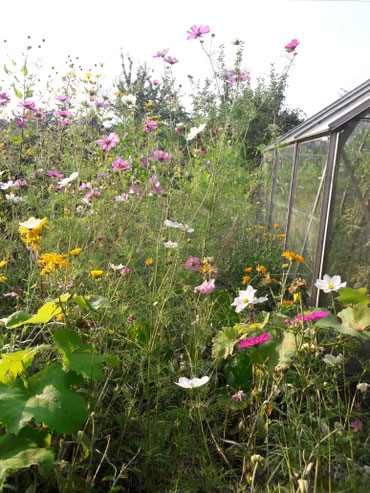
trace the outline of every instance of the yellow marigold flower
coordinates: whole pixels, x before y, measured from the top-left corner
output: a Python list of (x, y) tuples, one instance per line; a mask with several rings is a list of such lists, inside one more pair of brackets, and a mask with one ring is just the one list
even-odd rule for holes
[(150, 101), (143, 106), (146, 108), (152, 105), (153, 103), (154, 102)]
[(249, 268), (244, 269), (244, 272), (249, 273), (252, 271), (252, 267), (247, 267)]
[(4, 267), (6, 265), (7, 261), (3, 260), (0, 262), (0, 268)]
[(252, 230), (252, 228), (246, 228), (247, 233), (248, 232), (251, 232)]
[(202, 264), (199, 270), (201, 272), (210, 272), (212, 268), (211, 266), (207, 264), (203, 264), (203, 266)]
[(0, 283), (3, 282), (5, 282), (7, 279), (7, 277), (3, 275), (0, 275)]
[(298, 293), (297, 293), (293, 294), (293, 296), (294, 302), (299, 303), (301, 300), (300, 294)]
[(295, 260), (301, 263), (304, 263), (304, 259), (299, 255), (292, 252), (291, 252), (285, 251), (287, 252), (283, 252), (282, 256), (287, 258), (291, 260)]
[(103, 271), (101, 270), (91, 270), (91, 275), (95, 278), (99, 278), (103, 275)]
[(69, 254), (75, 256), (79, 255), (82, 250), (81, 248), (77, 248), (75, 249), (70, 251)]
[(250, 276), (244, 276), (243, 279), (242, 284), (247, 284), (249, 282), (250, 278)]
[(154, 261), (153, 258), (148, 258), (145, 260), (145, 264), (148, 265), (152, 265)]
[(264, 275), (266, 274), (267, 270), (265, 266), (261, 265), (257, 265), (256, 270), (260, 273)]
[(280, 234), (275, 236), (277, 236), (277, 238), (281, 238), (281, 239), (285, 238), (285, 234)]
[(274, 224), (274, 228), (276, 229), (279, 228), (279, 224)]
[(48, 275), (52, 271), (56, 271), (60, 268), (69, 268), (68, 261), (68, 256), (65, 254), (62, 255), (54, 253), (47, 253), (41, 255), (39, 262), (40, 265), (45, 264), (45, 266), (39, 275)]
[(261, 230), (264, 229), (264, 226), (259, 226), (260, 231)]

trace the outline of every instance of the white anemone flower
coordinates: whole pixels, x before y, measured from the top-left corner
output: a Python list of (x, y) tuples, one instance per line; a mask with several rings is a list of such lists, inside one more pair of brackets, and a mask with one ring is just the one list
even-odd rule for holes
[(176, 248), (178, 247), (178, 243), (177, 242), (173, 242), (169, 241), (162, 244), (165, 246), (163, 247), (168, 248)]
[(178, 382), (173, 382), (177, 385), (183, 388), (187, 389), (192, 388), (196, 388), (205, 385), (210, 379), (210, 377), (206, 376), (205, 376), (201, 378), (197, 378), (189, 379), (185, 377), (180, 377)]
[(239, 296), (235, 298), (231, 306), (236, 306), (236, 313), (240, 312), (250, 305), (267, 301), (268, 297), (267, 296), (263, 297), (255, 298), (255, 294), (257, 290), (252, 287), (253, 286), (248, 286), (247, 290), (239, 290)]
[(79, 173), (77, 172), (73, 172), (70, 176), (59, 181), (58, 184), (59, 186), (64, 187), (70, 183), (78, 177)]
[(357, 384), (356, 388), (362, 392), (366, 392), (368, 387), (370, 387), (368, 386), (370, 385), (365, 382), (359, 382), (361, 383)]
[(123, 264), (115, 265), (111, 263), (109, 263), (110, 268), (113, 270), (122, 270), (125, 266)]
[(341, 277), (338, 275), (331, 277), (329, 275), (325, 274), (322, 280), (318, 279), (317, 280), (315, 284), (316, 287), (324, 291), (324, 293), (328, 293), (334, 291), (338, 291), (338, 289), (346, 286), (346, 282), (342, 283), (341, 281)]
[(195, 138), (199, 133), (203, 131), (206, 126), (206, 124), (202, 124), (198, 126), (200, 127), (193, 127), (191, 128), (189, 133), (186, 137), (186, 140), (189, 141)]
[(19, 225), (24, 228), (30, 230), (32, 230), (38, 227), (43, 221), (43, 219), (37, 219), (33, 217), (32, 217), (27, 220), (28, 221), (22, 222), (20, 222)]
[(343, 356), (344, 355), (340, 354), (336, 357), (330, 354), (326, 354), (323, 358), (324, 362), (329, 365), (336, 365), (341, 364), (343, 359)]

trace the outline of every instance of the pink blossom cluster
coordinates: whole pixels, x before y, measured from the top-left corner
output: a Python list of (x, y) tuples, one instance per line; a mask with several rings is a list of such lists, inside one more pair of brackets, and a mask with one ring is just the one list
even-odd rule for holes
[(0, 93), (0, 107), (6, 107), (9, 102), (10, 102), (10, 97), (4, 92), (2, 93)]

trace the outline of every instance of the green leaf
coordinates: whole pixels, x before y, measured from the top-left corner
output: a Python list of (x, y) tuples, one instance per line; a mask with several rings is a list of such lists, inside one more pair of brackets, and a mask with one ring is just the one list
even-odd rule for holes
[(54, 452), (50, 449), (51, 435), (45, 430), (33, 428), (27, 426), (20, 431), (19, 436), (9, 433), (0, 436), (0, 448), (1, 452), (0, 467), (0, 490), (5, 480), (5, 473), (10, 474), (18, 469), (27, 468), (34, 465), (38, 465), (40, 474), (44, 477), (52, 467), (54, 459)]
[(73, 370), (87, 378), (91, 378), (97, 380), (101, 380), (103, 375), (101, 366), (104, 361), (108, 364), (118, 367), (119, 363), (116, 357), (112, 355), (98, 355), (94, 347), (83, 343), (77, 333), (74, 332), (68, 329), (61, 329), (54, 333), (53, 338), (57, 347), (63, 354), (63, 362), (67, 368)]
[(27, 388), (22, 380), (18, 380), (10, 385), (0, 384), (0, 420), (3, 426), (7, 426), (8, 432), (17, 434), (30, 420), (34, 419), (39, 423), (44, 423), (47, 427), (60, 433), (74, 433), (79, 430), (87, 415), (87, 407), (83, 398), (75, 392), (69, 389), (70, 387), (81, 383), (81, 378), (76, 373), (63, 371), (61, 363), (56, 362), (50, 365), (28, 379)]
[(370, 299), (367, 293), (366, 288), (362, 288), (355, 290), (349, 287), (344, 287), (339, 290), (340, 295), (336, 298), (341, 304), (346, 305), (359, 305), (366, 306), (370, 303)]
[(342, 324), (331, 314), (315, 323), (315, 327), (326, 328), (332, 328), (346, 335), (352, 336), (362, 340), (369, 340), (370, 336), (369, 332), (365, 332), (365, 329), (369, 326), (370, 322), (369, 308), (360, 306), (353, 307), (349, 307), (338, 313), (338, 317), (342, 320)]
[(22, 99), (23, 97), (22, 93), (17, 89), (14, 82), (13, 82), (12, 86), (15, 94), (19, 99)]
[(111, 307), (110, 303), (108, 299), (100, 296), (90, 295), (86, 296), (74, 295), (73, 299), (78, 306), (83, 309), (97, 310), (101, 308), (109, 308)]
[(23, 311), (16, 311), (8, 317), (6, 322), (5, 324), (7, 328), (11, 328), (25, 322), (33, 316)]
[(296, 352), (296, 345), (294, 336), (295, 335), (289, 332), (285, 332), (281, 341), (281, 342), (277, 339), (270, 340), (260, 345), (251, 355), (251, 357), (256, 364), (265, 364), (270, 372), (287, 367), (293, 358)]
[(252, 363), (251, 359), (249, 355), (246, 351), (240, 350), (232, 359), (230, 365), (230, 371), (231, 375), (227, 383), (234, 386), (242, 386), (243, 390), (247, 390), (247, 386), (249, 386), (253, 376), (252, 369)]
[(289, 365), (297, 350), (294, 333), (289, 332), (285, 332), (283, 336), (283, 340), (276, 348), (278, 355), (278, 361), (275, 369), (280, 369), (285, 367)]
[(5, 63), (3, 67), (5, 73), (8, 74), (9, 72), (9, 71), (6, 66)]
[(44, 345), (33, 348), (30, 348), (25, 350), (13, 353), (2, 353), (0, 361), (0, 382), (7, 384), (11, 382), (16, 379), (19, 374), (26, 368), (30, 366), (34, 357), (38, 352), (42, 350), (51, 347), (48, 345)]
[(215, 359), (227, 358), (227, 356), (232, 355), (234, 346), (237, 341), (237, 337), (239, 333), (239, 329), (236, 327), (223, 327), (213, 339), (212, 353), (212, 357)]
[(67, 295), (63, 295), (59, 298), (46, 303), (38, 310), (37, 314), (19, 323), (12, 325), (12, 328), (15, 328), (26, 323), (28, 324), (32, 323), (39, 324), (44, 324), (50, 321), (53, 317), (62, 312), (61, 305), (60, 307), (60, 302), (66, 302), (70, 296), (69, 294)]
[(28, 75), (28, 70), (26, 64), (24, 64), (22, 68), (22, 72), (25, 77)]

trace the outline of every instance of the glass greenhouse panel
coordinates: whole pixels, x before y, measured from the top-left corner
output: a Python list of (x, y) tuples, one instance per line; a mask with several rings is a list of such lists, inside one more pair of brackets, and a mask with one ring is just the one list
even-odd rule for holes
[(340, 274), (343, 280), (350, 286), (356, 289), (363, 287), (369, 288), (369, 263), (370, 227), (369, 198), (370, 185), (369, 180), (370, 156), (369, 130), (370, 124), (370, 113), (366, 117), (349, 122), (341, 133), (339, 142), (337, 166), (332, 199), (332, 209), (326, 244), (326, 252), (323, 273), (331, 275)]
[(328, 147), (329, 139), (326, 137), (300, 144), (296, 183), (291, 214), (289, 234), (287, 248), (292, 251), (301, 255), (305, 260), (305, 264), (297, 263), (294, 266), (306, 280), (311, 280), (315, 258), (321, 207), (325, 171), (328, 153)]
[(287, 220), (289, 201), (291, 182), (292, 168), (293, 164), (294, 146), (289, 146), (282, 149), (277, 156), (277, 160), (272, 178), (271, 187), (271, 204), (269, 218), (269, 226), (276, 224), (280, 224), (280, 230), (285, 231)]
[(265, 154), (264, 157), (262, 167), (262, 174), (260, 196), (259, 200), (260, 202), (260, 216), (256, 222), (263, 224), (267, 224), (270, 206), (270, 201), (273, 178), (276, 152), (275, 150)]

